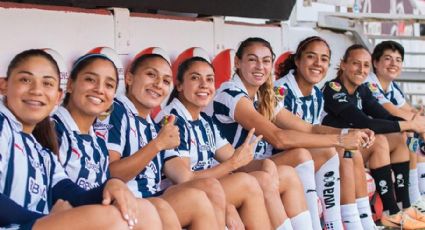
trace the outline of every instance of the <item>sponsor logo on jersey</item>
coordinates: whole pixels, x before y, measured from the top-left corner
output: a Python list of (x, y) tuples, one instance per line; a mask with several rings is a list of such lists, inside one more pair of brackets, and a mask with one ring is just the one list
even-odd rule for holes
[(369, 81), (368, 86), (368, 87), (372, 93), (375, 93), (379, 91), (378, 85), (375, 83), (370, 83)]
[(332, 96), (334, 100), (335, 98), (335, 100), (346, 97), (346, 93), (342, 92), (340, 93), (336, 93)]
[(287, 89), (283, 86), (276, 86), (275, 88), (274, 86), (274, 91), (276, 99), (279, 101), (285, 100), (284, 99), (287, 94)]
[(40, 196), (42, 200), (46, 201), (47, 199), (47, 195), (46, 186), (42, 184), (37, 183), (37, 181), (32, 177), (29, 178), (28, 192), (33, 195), (38, 196)]
[(35, 169), (41, 170), (40, 171), (42, 175), (45, 175), (45, 170), (43, 166), (38, 160), (34, 160), (34, 158), (30, 155), (28, 156), (31, 166)]
[(329, 85), (334, 91), (339, 92), (341, 89), (341, 85), (337, 82), (330, 82)]
[(326, 173), (325, 172), (323, 181), (325, 184), (324, 183), (325, 190), (324, 188), (323, 193), (325, 208), (328, 209), (334, 207), (336, 204), (334, 194), (335, 190), (335, 186), (337, 179), (335, 176), (335, 172), (334, 171), (330, 171)]
[(100, 167), (99, 163), (94, 162), (87, 158), (85, 158), (85, 168), (90, 171), (95, 171), (93, 172), (99, 173), (100, 171)]

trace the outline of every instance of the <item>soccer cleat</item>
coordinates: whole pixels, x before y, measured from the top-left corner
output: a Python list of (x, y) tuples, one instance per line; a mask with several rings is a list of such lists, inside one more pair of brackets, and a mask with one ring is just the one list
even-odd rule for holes
[(418, 220), (411, 218), (410, 216), (403, 212), (399, 212), (393, 215), (383, 214), (381, 220), (381, 224), (387, 227), (399, 228), (404, 229), (420, 229), (425, 228), (425, 222), (422, 222)]

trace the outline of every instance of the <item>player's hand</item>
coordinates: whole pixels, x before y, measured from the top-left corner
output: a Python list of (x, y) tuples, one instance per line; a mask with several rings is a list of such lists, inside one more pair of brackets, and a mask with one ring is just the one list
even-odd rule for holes
[(246, 165), (253, 160), (254, 155), (254, 151), (257, 145), (258, 141), (260, 141), (262, 137), (262, 135), (259, 136), (254, 139), (256, 140), (251, 141), (254, 135), (255, 129), (256, 128), (252, 128), (248, 134), (243, 144), (236, 149), (234, 153), (230, 159), (230, 161), (232, 165), (233, 170), (235, 170), (241, 167)]
[(174, 124), (175, 122), (176, 117), (174, 115), (170, 115), (163, 118), (166, 119), (166, 122), (163, 121), (163, 125), (156, 139), (155, 139), (157, 144), (161, 150), (177, 148), (180, 144), (180, 135), (178, 127)]

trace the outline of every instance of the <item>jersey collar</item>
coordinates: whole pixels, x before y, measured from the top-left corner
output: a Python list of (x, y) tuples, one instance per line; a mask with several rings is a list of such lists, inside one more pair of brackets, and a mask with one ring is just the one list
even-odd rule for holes
[[(293, 93), (294, 93), (295, 97), (300, 98), (305, 97), (302, 93), (297, 83), (294, 74), (293, 76), (294, 70), (290, 70), (287, 75), (286, 75), (282, 78), (277, 81), (279, 81), (281, 80), (282, 83), (286, 83)], [(311, 92), (309, 96), (314, 94), (314, 87), (313, 87)]]
[(172, 108), (176, 109), (179, 115), (181, 115), (185, 120), (189, 121), (193, 121), (193, 119), (190, 113), (186, 108), (181, 102), (178, 98), (174, 98), (170, 104), (168, 105)]
[[(232, 82), (236, 85), (236, 87), (240, 89), (249, 97), (248, 91), (244, 85), (239, 75), (235, 73), (232, 78), (231, 81)], [(258, 100), (257, 95), (256, 93), (254, 100), (254, 102)]]
[(375, 73), (373, 73), (371, 72), (368, 77), (372, 83), (375, 83), (378, 87), (380, 91), (386, 94), (391, 92), (392, 90), (393, 92), (393, 82), (390, 83), (387, 91), (384, 91), (382, 86), (378, 78)]
[[(55, 112), (55, 116), (56, 114), (68, 130), (74, 131), (78, 133), (79, 134), (81, 134), (81, 132), (78, 126), (73, 118), (69, 112), (65, 107), (61, 106), (60, 107), (59, 106)], [(93, 128), (93, 126), (91, 126), (89, 130), (89, 134), (92, 136), (96, 135), (95, 134)]]
[(119, 96), (117, 96), (117, 100), (121, 101), (126, 109), (127, 111), (131, 112), (133, 116), (136, 116), (145, 120), (150, 123), (153, 123), (149, 114), (147, 115), (146, 119), (143, 118), (139, 116), (138, 110), (136, 108), (134, 104), (127, 96), (123, 95)]

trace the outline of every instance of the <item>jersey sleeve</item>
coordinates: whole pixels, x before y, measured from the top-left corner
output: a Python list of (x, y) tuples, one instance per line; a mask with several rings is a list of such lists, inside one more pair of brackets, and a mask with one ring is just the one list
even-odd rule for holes
[(392, 116), (374, 97), (372, 92), (368, 89), (364, 89), (364, 100), (362, 100), (363, 104), (363, 108), (366, 113), (374, 118), (375, 118), (398, 121), (403, 119), (396, 117)]
[(223, 90), (217, 94), (214, 100), (213, 105), (213, 109), (215, 117), (221, 122), (224, 123), (229, 123), (234, 121), (235, 119), (235, 112), (236, 106), (239, 100), (244, 97), (248, 97), (246, 93), (245, 93), (240, 89), (239, 89), (235, 87), (233, 88), (228, 88)]
[(58, 160), (57, 156), (49, 150), (45, 149), (42, 151), (48, 151), (51, 153), (49, 153), (51, 157), (51, 173), (53, 173), (51, 183), (52, 187), (54, 186), (61, 181), (69, 178), (66, 173), (63, 167), (59, 161)]
[(229, 143), (226, 138), (222, 135), (216, 124), (213, 121), (213, 126), (215, 138), (216, 145), (216, 149), (219, 149), (228, 144), (229, 144)]
[(328, 113), (332, 113), (333, 115), (338, 116), (341, 112), (347, 108), (351, 107), (355, 107), (355, 105), (349, 102), (348, 99), (348, 95), (344, 92), (338, 88), (339, 83), (329, 82), (327, 82), (323, 90), (323, 95), (325, 102), (325, 107)]
[(2, 178), (2, 176), (5, 172), (7, 168), (7, 164), (9, 160), (9, 156), (10, 149), (12, 145), (12, 133), (9, 125), (8, 124), (7, 120), (0, 114), (0, 163), (0, 178)]
[[(104, 139), (106, 140), (106, 145), (108, 149), (117, 152), (122, 156), (125, 146), (128, 129), (128, 118), (126, 115), (124, 108), (119, 106), (115, 105), (114, 110), (108, 117), (96, 126), (102, 126), (106, 129), (105, 131), (105, 135)], [(101, 131), (96, 131), (99, 132)]]
[(36, 212), (30, 211), (21, 206), (3, 194), (0, 193), (0, 207), (2, 207), (0, 210), (0, 228), (12, 224), (21, 224), (29, 222), (42, 217), (45, 215)]
[(392, 82), (394, 90), (394, 98), (397, 103), (396, 104), (397, 107), (399, 107), (403, 106), (406, 102), (405, 96), (400, 87), (397, 83), (393, 82)]
[(385, 97), (385, 96), (375, 83), (371, 82), (368, 82), (364, 84), (370, 89), (372, 95), (381, 105), (386, 103), (390, 103), (392, 102)]
[(66, 134), (65, 127), (62, 126), (55, 118), (53, 119), (57, 136), (59, 147), (59, 152), (58, 156), (59, 160), (61, 163), (65, 163), (68, 157), (67, 155), (69, 151), (68, 151), (71, 146), (70, 147), (69, 142)]

